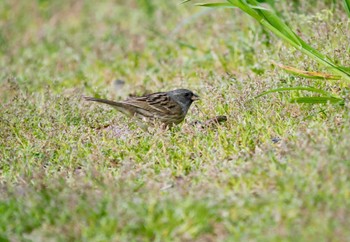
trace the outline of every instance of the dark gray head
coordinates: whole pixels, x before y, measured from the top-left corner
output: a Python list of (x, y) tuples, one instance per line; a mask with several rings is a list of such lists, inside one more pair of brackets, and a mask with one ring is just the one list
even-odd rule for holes
[(181, 105), (182, 109), (186, 114), (193, 101), (199, 100), (199, 96), (195, 94), (191, 91), (186, 89), (177, 89), (166, 93), (174, 100)]

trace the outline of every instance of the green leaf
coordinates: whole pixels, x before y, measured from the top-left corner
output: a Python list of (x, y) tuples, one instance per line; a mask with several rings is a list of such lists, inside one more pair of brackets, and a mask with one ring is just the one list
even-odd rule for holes
[(248, 6), (252, 8), (252, 9), (256, 9), (268, 11), (273, 11), (271, 10), (270, 9), (259, 6), (256, 6), (248, 4)]
[(349, 72), (350, 74), (350, 67), (339, 66), (337, 67), (345, 72)]
[(260, 10), (260, 13), (264, 16), (264, 20), (268, 21), (273, 27), (279, 31), (289, 39), (295, 43), (296, 45), (301, 46), (300, 38), (281, 20), (278, 16), (273, 13), (274, 12), (268, 11)]
[(316, 104), (327, 104), (327, 103), (344, 105), (344, 99), (340, 98), (330, 97), (297, 97), (299, 98), (294, 98), (290, 100), (290, 102), (295, 103), (299, 103)]
[(226, 0), (229, 2), (234, 6), (238, 7), (239, 8), (246, 13), (254, 18), (258, 21), (260, 21), (262, 17), (258, 14), (257, 10), (254, 10), (254, 9), (250, 7), (251, 6), (244, 1), (240, 0)]
[[(218, 2), (220, 3), (198, 3), (193, 5), (198, 6), (205, 7), (220, 8), (236, 8), (238, 7), (230, 3), (224, 3)], [(266, 11), (270, 11), (272, 10), (259, 6), (249, 5), (247, 5), (253, 9), (265, 10)]]
[(204, 7), (219, 8), (238, 8), (229, 3), (198, 3), (194, 5)]
[(349, 18), (350, 18), (350, 0), (343, 0), (344, 7), (347, 13)]

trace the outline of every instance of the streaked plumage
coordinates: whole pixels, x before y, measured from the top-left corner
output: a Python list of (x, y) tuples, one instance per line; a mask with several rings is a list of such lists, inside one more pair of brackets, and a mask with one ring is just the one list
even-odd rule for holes
[(191, 91), (186, 89), (177, 89), (172, 91), (166, 92), (159, 92), (139, 97), (133, 97), (128, 99), (124, 101), (117, 102), (104, 99), (95, 98), (91, 97), (85, 97), (86, 100), (90, 101), (94, 101), (104, 103), (112, 106), (123, 113), (130, 116), (135, 116), (143, 120), (153, 121), (157, 120), (169, 126), (181, 123), (184, 119), (192, 102), (199, 99), (199, 97)]

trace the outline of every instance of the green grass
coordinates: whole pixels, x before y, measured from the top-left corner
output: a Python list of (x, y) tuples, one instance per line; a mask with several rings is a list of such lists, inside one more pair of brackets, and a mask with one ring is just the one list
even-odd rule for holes
[[(271, 60), (303, 70), (328, 72), (321, 66), (267, 33), (258, 24), (238, 10), (226, 9), (209, 10), (189, 5), (180, 5), (175, 1), (70, 1), (5, 1), (0, 4), (0, 241), (280, 241), (348, 241), (350, 222), (350, 107), (347, 100), (344, 105), (305, 105), (288, 103), (291, 99), (311, 94), (305, 91), (297, 93), (275, 93), (255, 99), (258, 94), (271, 89), (298, 86), (315, 86), (348, 100), (350, 86), (338, 81), (309, 80), (291, 75), (271, 66)], [(157, 127), (147, 133), (121, 114), (108, 107), (82, 101), (81, 95), (97, 95), (117, 100), (132, 94), (169, 90), (180, 87), (188, 88), (201, 95), (201, 101), (192, 107), (184, 123), (169, 132)], [(301, 1), (299, 5), (276, 2), (276, 7), (294, 30), (300, 30), (303, 39), (342, 66), (350, 66), (348, 39), (348, 17), (341, 2), (334, 5), (332, 1)], [(218, 115), (227, 115), (226, 123), (215, 128), (201, 129), (190, 125), (195, 120), (205, 120)], [(116, 89), (114, 83), (117, 78), (127, 82), (121, 89)]]

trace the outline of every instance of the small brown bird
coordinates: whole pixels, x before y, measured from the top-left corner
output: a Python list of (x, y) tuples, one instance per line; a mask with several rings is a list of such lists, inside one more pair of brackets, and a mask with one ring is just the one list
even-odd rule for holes
[(184, 119), (193, 101), (199, 100), (199, 96), (195, 94), (191, 91), (186, 89), (176, 89), (176, 90), (165, 92), (159, 92), (138, 97), (133, 97), (128, 99), (124, 101), (117, 102), (104, 99), (95, 98), (91, 97), (83, 97), (89, 101), (94, 101), (104, 103), (112, 106), (121, 112), (129, 116), (135, 116), (143, 120), (153, 121), (158, 120), (168, 126), (181, 123)]

